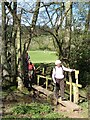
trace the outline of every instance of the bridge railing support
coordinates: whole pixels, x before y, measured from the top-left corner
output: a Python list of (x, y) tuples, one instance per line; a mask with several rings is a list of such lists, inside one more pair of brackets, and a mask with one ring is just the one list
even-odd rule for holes
[[(73, 101), (74, 103), (78, 103), (78, 100), (79, 100), (79, 88), (81, 88), (82, 86), (81, 84), (78, 84), (78, 74), (79, 74), (79, 71), (78, 70), (75, 70), (75, 79), (76, 79), (76, 83), (74, 83), (72, 82), (72, 78), (69, 76), (69, 82), (68, 81), (66, 81), (66, 84), (70, 85), (70, 101), (72, 101), (72, 94), (73, 94)], [(48, 80), (52, 80), (53, 79), (47, 76), (43, 76), (43, 75), (37, 75), (37, 85), (39, 85), (39, 80), (40, 78), (45, 78), (46, 79), (46, 89), (48, 89)], [(70, 74), (69, 74), (70, 75)]]
[(37, 75), (37, 85), (39, 85), (39, 79), (41, 78), (45, 78), (46, 80), (46, 90), (48, 87), (48, 80), (52, 80), (53, 79), (47, 76), (46, 77), (42, 75)]
[(79, 70), (75, 70), (75, 75), (76, 83), (73, 87), (74, 97), (74, 103), (78, 103), (79, 97), (79, 90), (77, 84), (78, 86), (78, 80)]
[(71, 74), (70, 71), (68, 75), (69, 75), (70, 88), (70, 101), (72, 101), (72, 81)]

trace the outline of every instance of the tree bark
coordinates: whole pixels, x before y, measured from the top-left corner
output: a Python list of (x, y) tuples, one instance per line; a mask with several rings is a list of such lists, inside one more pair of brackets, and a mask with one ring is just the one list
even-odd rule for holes
[[(16, 43), (17, 49), (17, 68), (18, 66), (17, 75), (18, 73), (17, 77), (18, 85), (18, 89), (21, 91), (23, 91), (24, 86), (23, 81), (22, 74), (21, 74), (23, 70), (22, 67), (22, 62), (23, 62), (21, 58), (22, 52), (22, 48), (21, 35), (21, 15), (18, 15), (18, 17), (17, 21), (18, 19), (17, 23), (18, 21), (17, 32), (16, 41), (17, 45)], [(21, 59), (20, 61), (18, 60)], [(24, 67), (24, 69), (25, 69), (25, 68)]]
[[(12, 70), (11, 70), (13, 74), (13, 81), (16, 81), (16, 77), (18, 78), (17, 74), (16, 76), (17, 71), (17, 67), (16, 65), (18, 64), (18, 58), (22, 57), (21, 58), (23, 63), (19, 65), (19, 68), (18, 68), (20, 71), (18, 72), (22, 72), (23, 71), (25, 73), (24, 71), (25, 69), (24, 63), (25, 55), (29, 47), (31, 40), (33, 36), (33, 32), (34, 32), (38, 16), (39, 12), (40, 4), (40, 0), (37, 0), (35, 9), (32, 20), (32, 25), (30, 27), (30, 37), (28, 42), (25, 42), (24, 46), (23, 46), (24, 48), (22, 52), (21, 47), (21, 25), (20, 20), (21, 14), (19, 18), (19, 15), (17, 15), (17, 0), (14, 2), (13, 3), (13, 10), (9, 2), (5, 2), (7, 3), (5, 4), (13, 17), (13, 30), (12, 34), (11, 47), (11, 57), (12, 55), (11, 62), (12, 67), (11, 65)], [(23, 86), (22, 82), (23, 83), (20, 78), (19, 76), (18, 82), (18, 86), (22, 86)], [(17, 52), (17, 56), (16, 57), (16, 52)], [(17, 51), (16, 50), (17, 47)], [(23, 68), (22, 66), (23, 64)], [(19, 88), (21, 87), (17, 87)]]
[[(30, 36), (29, 36), (29, 41), (28, 42), (24, 44), (24, 50), (23, 50), (23, 73), (24, 73), (24, 83), (27, 84), (26, 81), (28, 81), (28, 76), (27, 77), (28, 73), (27, 73), (27, 69), (26, 66), (28, 66), (26, 65), (25, 55), (29, 47), (30, 44), (33, 36), (33, 34), (35, 30), (36, 22), (37, 22), (38, 14), (39, 14), (39, 9), (40, 9), (40, 0), (37, 0), (37, 2), (36, 2), (35, 10), (33, 15), (33, 18), (32, 18), (32, 23), (30, 27), (30, 31), (29, 32), (31, 33), (29, 34)], [(29, 82), (28, 84), (30, 84)], [(32, 84), (32, 83), (31, 83)], [(31, 85), (30, 86), (31, 86)]]
[[(16, 78), (18, 82), (18, 89), (22, 90), (23, 86), (23, 82), (21, 78), (21, 73), (19, 76), (18, 70), (18, 58), (20, 58), (21, 52), (21, 24), (20, 20), (21, 14), (19, 18), (19, 15), (17, 15), (17, 0), (15, 0), (13, 3), (13, 8), (12, 8), (10, 3), (8, 2), (5, 3), (5, 4), (7, 7), (13, 18), (13, 26), (12, 35), (11, 39), (12, 37), (11, 42), (11, 67), (12, 81), (15, 86), (16, 82)], [(20, 71), (19, 72), (21, 72), (21, 66), (20, 65), (22, 64), (19, 65), (20, 69), (19, 67)]]
[(65, 11), (67, 11), (70, 7), (70, 9), (67, 14), (66, 18), (65, 29), (65, 36), (63, 40), (63, 44), (62, 48), (63, 52), (63, 59), (68, 63), (69, 62), (70, 54), (71, 38), (71, 34), (72, 30), (71, 31), (72, 17), (72, 3), (70, 1), (66, 2), (66, 4), (65, 9), (66, 7)]
[(12, 33), (11, 46), (11, 67), (12, 77), (12, 81), (15, 85), (16, 81), (16, 73), (17, 69), (16, 58), (16, 43), (17, 45), (16, 41), (17, 31), (17, 27), (18, 25), (17, 24), (16, 17), (15, 17), (17, 13), (17, 3), (15, 2), (13, 2), (13, 11), (12, 9), (13, 15), (13, 29)]
[(90, 1), (88, 4), (89, 6), (88, 13), (86, 21), (86, 26), (85, 27), (88, 35), (88, 33), (90, 28), (88, 27), (90, 27), (89, 22), (90, 24)]
[(2, 71), (2, 77), (5, 77), (3, 76), (8, 75), (7, 66), (7, 58), (6, 60), (7, 56), (7, 45), (6, 32), (6, 13), (5, 4), (6, 3), (2, 2), (2, 37), (1, 50), (2, 48), (1, 57)]

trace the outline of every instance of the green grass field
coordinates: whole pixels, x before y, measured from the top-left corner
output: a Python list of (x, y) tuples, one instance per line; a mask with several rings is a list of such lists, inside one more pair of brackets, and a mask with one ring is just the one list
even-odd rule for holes
[(50, 63), (55, 62), (56, 58), (57, 60), (56, 52), (50, 51), (31, 51), (27, 52), (29, 53), (31, 60), (33, 63)]

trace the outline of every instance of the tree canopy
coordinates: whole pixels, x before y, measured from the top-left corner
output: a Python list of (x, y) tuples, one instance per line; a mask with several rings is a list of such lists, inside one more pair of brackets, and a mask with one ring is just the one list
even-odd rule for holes
[[(2, 66), (3, 76), (4, 78), (9, 80), (10, 77), (11, 81), (16, 82), (16, 80), (18, 76), (21, 78), (18, 73), (18, 67), (22, 65), (24, 66), (24, 61), (21, 61), (21, 65), (19, 61), (18, 62), (19, 58), (25, 59), (23, 57), (27, 51), (31, 49), (30, 46), (32, 42), (37, 40), (38, 42), (39, 44), (39, 38), (38, 40), (36, 39), (40, 37), (39, 36), (45, 35), (51, 37), (51, 41), (53, 42), (54, 49), (57, 53), (58, 57), (62, 60), (68, 65), (76, 67), (76, 68), (81, 70), (81, 78), (85, 79), (85, 77), (89, 78), (89, 69), (88, 65), (90, 62), (90, 57), (89, 53), (90, 49), (89, 44), (90, 33), (89, 35), (90, 29), (90, 2), (70, 2), (72, 1), (64, 2), (46, 2), (39, 0), (32, 2), (19, 1), (17, 0), (13, 2), (7, 0), (1, 4), (2, 8), (0, 6), (0, 10), (2, 10), (2, 23), (0, 19), (0, 23), (2, 24), (2, 33), (1, 32), (2, 38), (2, 44), (1, 46), (3, 50), (2, 50), (1, 54), (2, 54), (0, 59)], [(25, 72), (24, 67), (22, 68), (21, 66), (23, 72)], [(44, 49), (47, 49), (47, 46), (44, 46)], [(47, 41), (49, 42), (49, 38)]]

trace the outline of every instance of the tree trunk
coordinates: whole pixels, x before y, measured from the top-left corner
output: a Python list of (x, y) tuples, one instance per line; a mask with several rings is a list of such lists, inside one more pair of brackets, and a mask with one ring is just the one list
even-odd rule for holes
[(65, 31), (65, 36), (63, 40), (63, 47), (62, 45), (63, 49), (62, 47), (63, 53), (63, 57), (66, 62), (70, 62), (68, 61), (70, 57), (70, 53), (71, 39), (71, 30), (72, 16), (72, 3), (69, 1), (67, 2), (66, 3), (65, 9), (66, 7), (65, 11), (67, 11), (70, 7), (70, 9), (67, 14), (66, 18)]
[[(25, 71), (25, 64), (24, 66), (25, 62), (25, 59), (24, 61), (25, 57), (25, 53), (26, 53), (28, 49), (33, 35), (33, 31), (35, 30), (36, 23), (38, 16), (40, 5), (40, 0), (37, 0), (34, 14), (33, 15), (32, 24), (30, 28), (30, 38), (28, 42), (24, 44), (24, 49), (21, 56), (21, 25), (19, 16), (17, 14), (17, 4), (16, 0), (15, 1), (14, 3), (13, 1), (13, 10), (9, 2), (6, 2), (6, 5), (8, 9), (13, 17), (13, 30), (12, 34), (11, 47), (11, 53), (12, 57), (11, 59), (11, 63), (12, 67), (11, 65), (12, 70), (11, 70), (13, 74), (13, 82), (16, 82), (16, 76), (18, 79), (18, 88), (21, 90), (23, 86), (23, 84), (22, 80), (20, 76), (17, 77), (16, 75), (17, 71), (17, 65), (16, 67), (17, 64), (16, 63), (18, 62), (18, 58), (22, 57), (20, 58), (22, 58), (22, 62), (23, 62), (22, 64), (21, 62), (18, 69), (20, 70), (19, 72)], [(16, 54), (16, 46), (17, 48), (17, 57)], [(23, 74), (24, 75), (27, 73)], [(21, 73), (20, 74), (21, 76)]]
[(2, 66), (1, 63), (2, 65), (1, 61), (2, 49), (2, 38), (0, 33), (0, 90), (2, 90)]
[(11, 68), (12, 80), (13, 84), (16, 84), (16, 70), (17, 72), (16, 68), (17, 70), (16, 63), (16, 43), (17, 45), (16, 40), (17, 28), (17, 24), (16, 17), (15, 17), (17, 13), (17, 4), (15, 1), (13, 4), (13, 11), (12, 9), (13, 15), (13, 28), (12, 33), (11, 46)]
[(6, 32), (6, 13), (5, 4), (6, 3), (2, 2), (2, 36), (1, 49), (2, 50), (1, 54), (1, 58), (2, 70), (2, 76), (4, 79), (5, 75), (8, 75), (7, 60), (7, 45)]
[(23, 91), (23, 87), (24, 87), (22, 78), (21, 74), (22, 70), (22, 66), (21, 62), (19, 63), (18, 61), (20, 57), (21, 59), (21, 51), (22, 53), (21, 49), (22, 51), (21, 46), (21, 14), (19, 15), (17, 15), (17, 0), (13, 3), (13, 13), (14, 11), (13, 16), (13, 24), (14, 28), (15, 28), (13, 32), (14, 32), (15, 35), (16, 33), (15, 38), (13, 42), (14, 46), (14, 50), (16, 50), (14, 52), (15, 56), (14, 54), (15, 58), (14, 56), (15, 64), (14, 62), (15, 69), (14, 73), (15, 71), (15, 82), (17, 78), (18, 86), (17, 88), (21, 91)]
[[(18, 17), (17, 21), (18, 19), (17, 23), (18, 21), (17, 32), (16, 42), (17, 44), (16, 43), (17, 49), (17, 62), (18, 72), (17, 70), (18, 77), (17, 75), (18, 89), (21, 91), (23, 91), (24, 86), (23, 81), (22, 74), (21, 74), (23, 70), (22, 67), (22, 62), (24, 61), (20, 60), (19, 62), (19, 59), (21, 59), (22, 48), (21, 39), (21, 15), (18, 15)], [(25, 68), (24, 67), (24, 69), (25, 69)]]
[(90, 26), (89, 24), (90, 22), (90, 2), (87, 4), (89, 4), (88, 15), (87, 14), (86, 25), (85, 27), (88, 35), (89, 32), (90, 27), (89, 29)]

